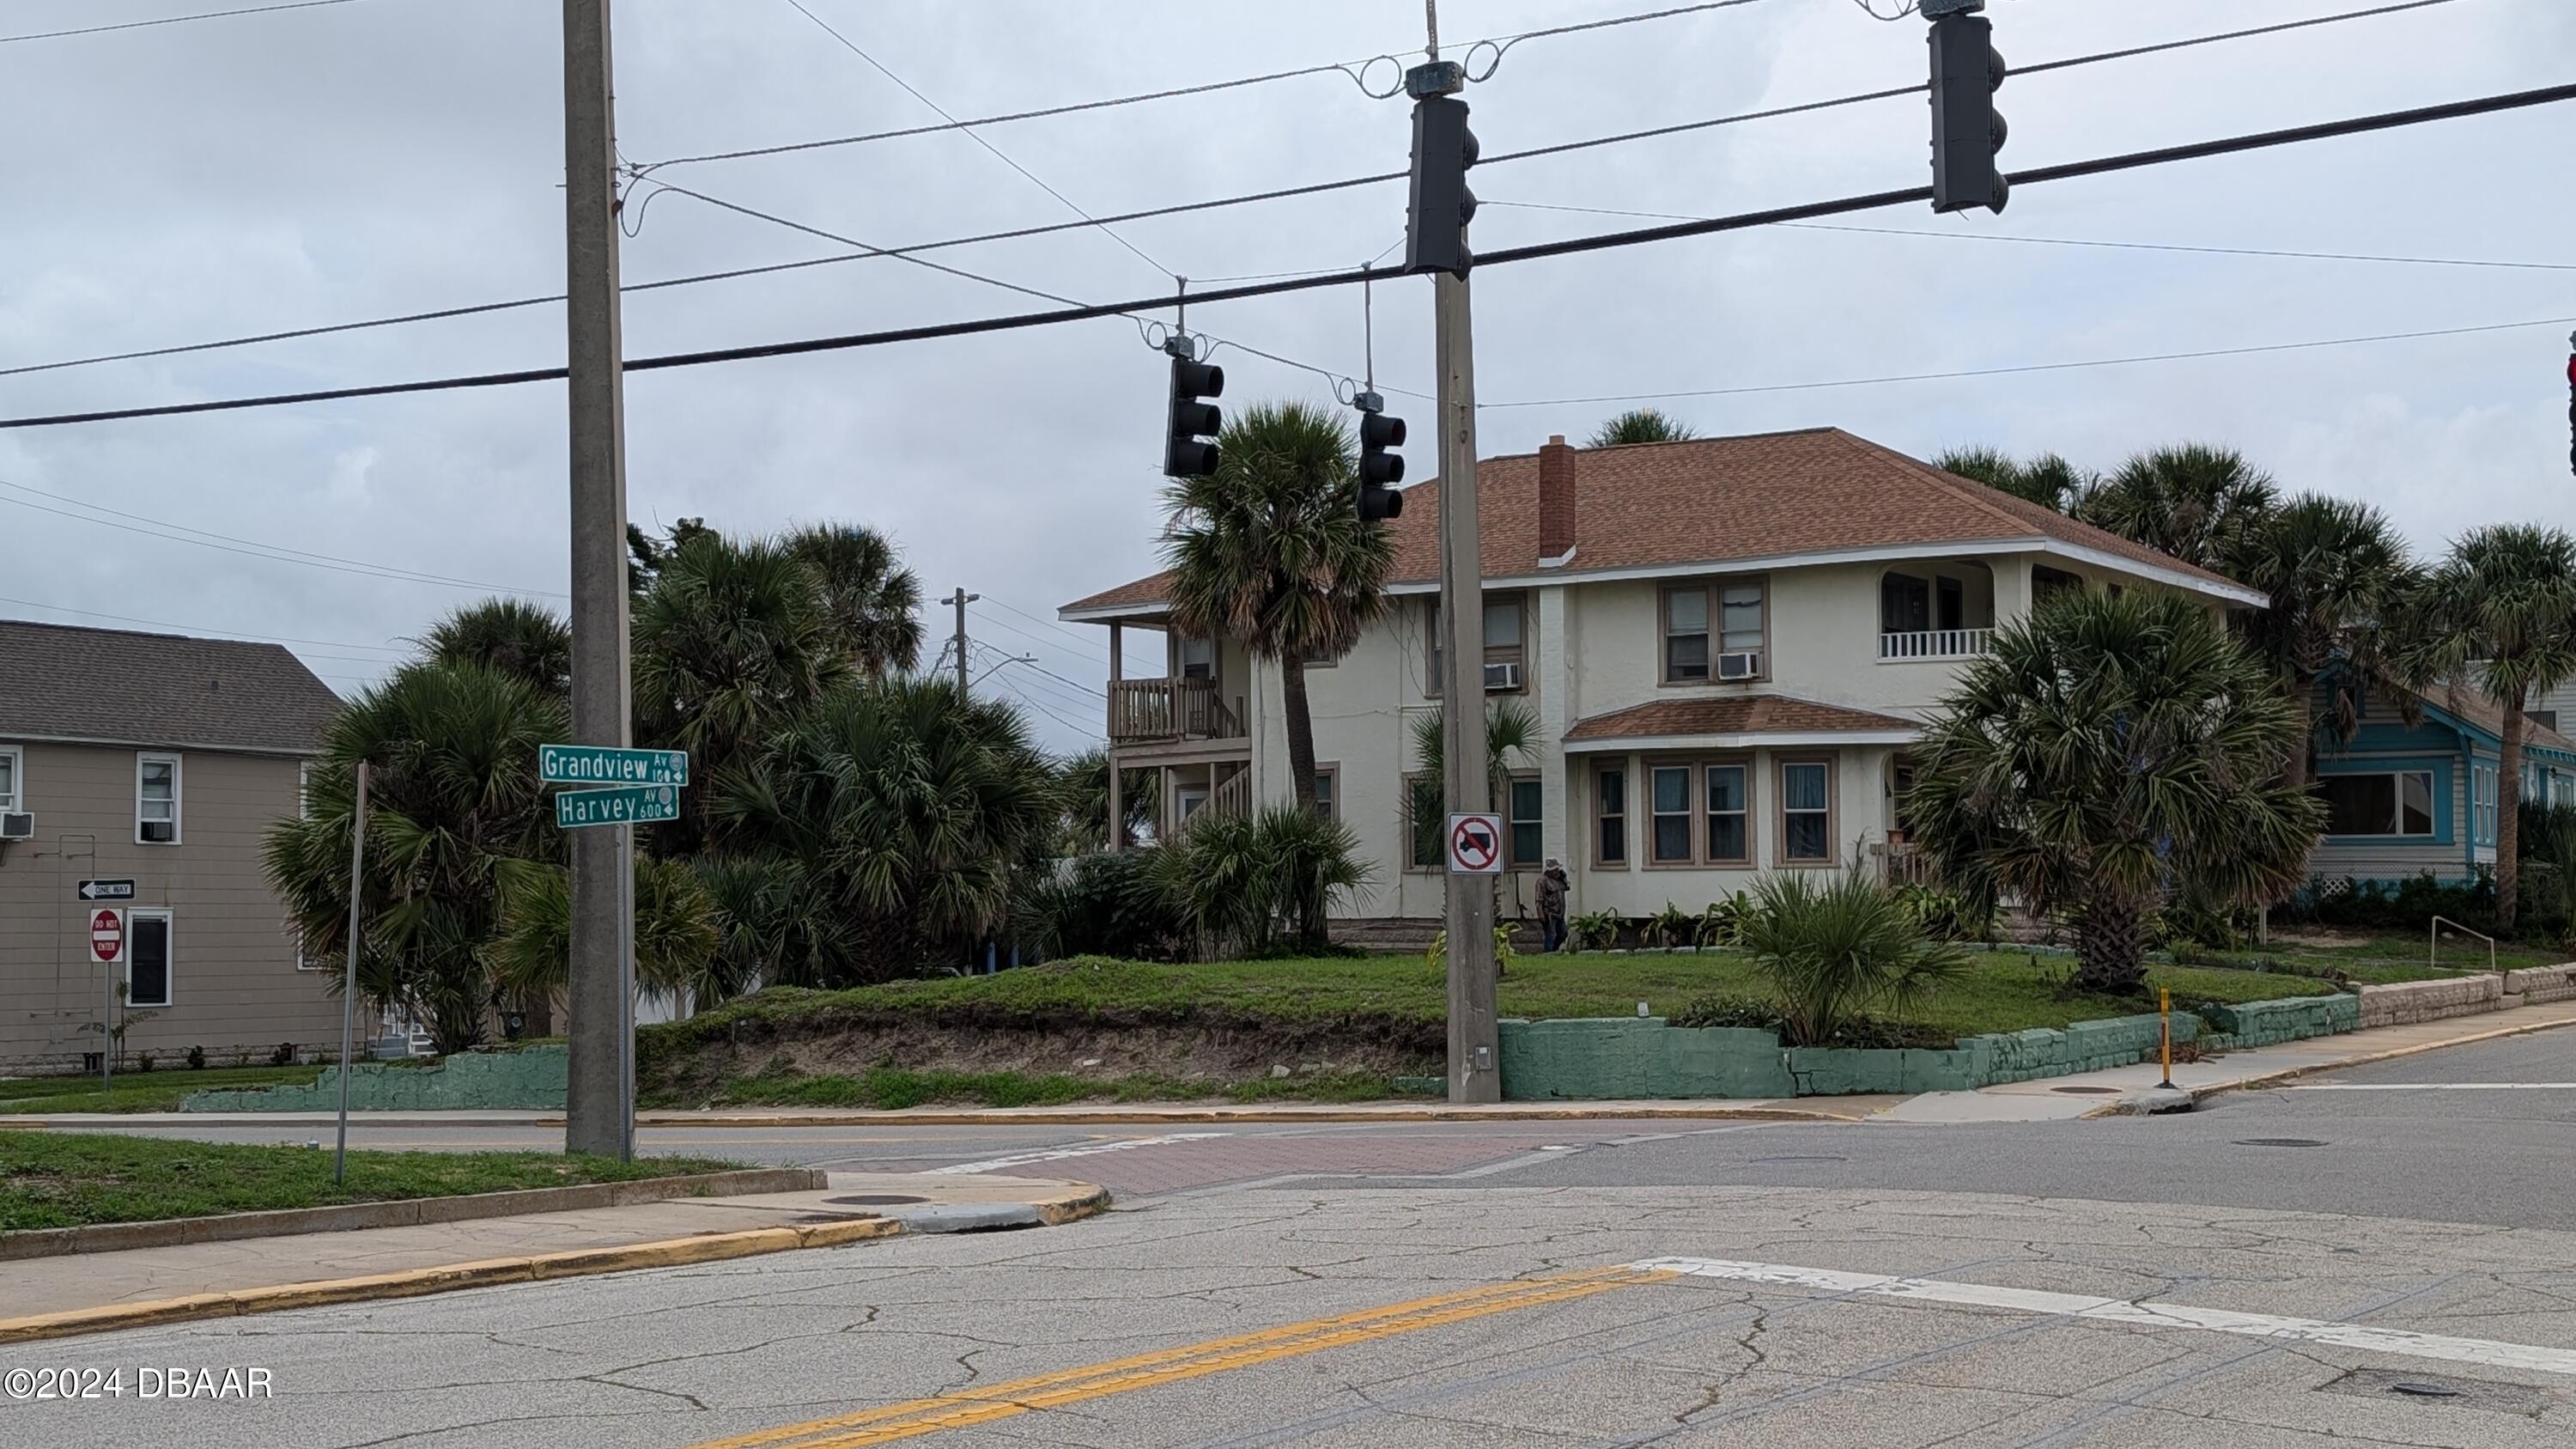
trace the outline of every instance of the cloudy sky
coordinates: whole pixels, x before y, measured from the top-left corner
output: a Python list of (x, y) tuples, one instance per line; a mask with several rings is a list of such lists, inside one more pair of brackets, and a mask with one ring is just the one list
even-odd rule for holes
[[(1776, 228), (1491, 269), (1476, 277), (1482, 450), (1492, 455), (1587, 431), (1622, 404), (1560, 400), (1749, 388), (2563, 319), (2474, 335), (1990, 377), (1677, 398), (1660, 403), (1709, 434), (1835, 424), (1919, 455), (1974, 441), (2109, 466), (2134, 449), (2190, 438), (2239, 446), (2288, 485), (2370, 499), (2428, 551), (2479, 522), (2567, 517), (2566, 334), (2576, 314), (2576, 195), (2565, 183), (2574, 105), (2018, 190), (2006, 216), (1936, 217), (1916, 206), (1841, 219), (1915, 234)], [(319, 8), (0, 46), (0, 368), (557, 292), (562, 284), (559, 7), (539, 0), (358, 0)], [(282, 637), (344, 692), (376, 678), (426, 624), (476, 591), (368, 572), (379, 565), (546, 595), (565, 588), (564, 401), (559, 383), (0, 433), (0, 616)], [(1057, 747), (1098, 729), (1103, 631), (1052, 623), (1055, 605), (1154, 568), (1163, 359), (1120, 320), (635, 376), (628, 384), (630, 508), (644, 522), (700, 515), (731, 532), (843, 517), (890, 531), (933, 596), (973, 589), (978, 637), (1041, 662), (996, 673)], [(2576, 8), (2558, 0), (2461, 0), (2403, 13), (2016, 79), (2003, 90), (2013, 169), (2566, 81), (2576, 56)], [(1343, 61), (1422, 44), (1421, 6), (1359, 0), (803, 0), (936, 106), (966, 118)], [(1487, 154), (1920, 82), (1924, 23), (1873, 21), (1851, 0), (1758, 1), (1521, 44), (1468, 97)], [(1327, 74), (985, 129), (992, 146), (1095, 215), (1402, 168), (1406, 107)], [(615, 22), (620, 148), (638, 162), (938, 122), (937, 114), (784, 0), (619, 0)], [(1910, 97), (1478, 169), (1478, 249), (1643, 223), (1547, 206), (1708, 215), (1920, 184), (1927, 173), (1925, 104)], [(562, 358), (561, 309), (548, 307), (172, 357), (0, 376), (0, 417), (159, 403), (549, 365)], [(941, 262), (1084, 301), (1152, 295), (1169, 281), (1354, 266), (1400, 237), (1402, 186), (1384, 185), (1122, 226), (1127, 243), (1091, 230), (939, 252)], [(675, 183), (880, 247), (1069, 219), (1068, 206), (963, 133), (666, 169)], [(629, 297), (629, 355), (863, 331), (1027, 310), (1024, 295), (879, 258)], [(1997, 46), (2017, 65), (2361, 8), (2363, 0), (1996, 0)], [(1364, 366), (1359, 294), (1338, 289), (1206, 307), (1196, 326), (1321, 371), (1224, 351), (1229, 403), (1313, 397)], [(628, 282), (831, 255), (832, 243), (666, 193), (622, 246)], [(1443, 0), (1448, 43), (1660, 8), (1637, 0)], [(1430, 389), (1429, 282), (1378, 289), (1375, 368), (1384, 389)], [(0, 36), (227, 7), (212, 0), (0, 0)], [(2011, 243), (2013, 237), (2538, 264), (2442, 265)]]

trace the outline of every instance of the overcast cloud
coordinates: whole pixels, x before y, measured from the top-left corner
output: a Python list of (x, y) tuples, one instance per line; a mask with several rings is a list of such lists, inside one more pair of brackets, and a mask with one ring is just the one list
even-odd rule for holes
[[(1937, 218), (1919, 206), (1847, 219), (1948, 237), (1771, 229), (1478, 272), (1478, 382), (1487, 402), (1744, 387), (2576, 316), (2576, 273), (2018, 246), (1974, 237), (2031, 236), (2576, 264), (2571, 105), (2019, 190), (2004, 217)], [(559, 7), (544, 0), (365, 0), (351, 5), (0, 47), (0, 367), (558, 291), (562, 284)], [(1049, 623), (1055, 605), (1155, 568), (1162, 361), (1124, 320), (637, 376), (628, 381), (630, 508), (641, 522), (700, 515), (729, 532), (845, 517), (890, 531), (932, 595), (977, 590), (977, 633), (1073, 683), (1006, 668), (1049, 745), (1070, 748), (1100, 724), (1101, 631)], [(2190, 438), (2239, 446), (2285, 483), (2374, 501), (2423, 549), (2486, 521), (2566, 518), (2565, 324), (2453, 338), (2005, 377), (1677, 400), (1663, 405), (1709, 434), (1834, 424), (1916, 454), (1978, 441), (2108, 466), (2133, 449)], [(565, 588), (564, 404), (559, 383), (0, 434), (0, 481), (201, 530), (539, 592)], [(2564, 0), (2464, 0), (2419, 11), (2010, 81), (2010, 169), (2567, 81), (2576, 13)], [(1420, 44), (1418, 4), (1033, 0), (805, 0), (935, 102), (964, 117), (1315, 64)], [(1848, 0), (1768, 1), (1525, 44), (1468, 97), (1487, 153), (1920, 81), (1924, 23), (1871, 21)], [(468, 592), (255, 558), (49, 515), (0, 489), (0, 615), (105, 624), (67, 609), (287, 639), (345, 693)], [(1085, 208), (1105, 213), (1402, 167), (1407, 111), (1332, 75), (992, 128), (990, 141)], [(934, 122), (937, 117), (781, 0), (620, 0), (615, 18), (621, 149), (634, 161)], [(1478, 170), (1485, 200), (1711, 215), (1923, 182), (1925, 103), (1907, 98)], [(562, 357), (560, 308), (0, 379), (0, 414), (15, 416), (548, 365)], [(1065, 207), (962, 134), (672, 169), (678, 183), (883, 246), (1066, 219)], [(1027, 310), (1013, 293), (883, 259), (631, 296), (625, 314), (630, 356)], [(1198, 278), (1356, 265), (1400, 236), (1400, 184), (1125, 226), (1164, 267)], [(1998, 48), (2021, 63), (2356, 8), (2358, 0), (1997, 0)], [(628, 282), (829, 254), (830, 244), (666, 194), (623, 247)], [(1152, 294), (1168, 280), (1110, 238), (1086, 231), (939, 253), (939, 260), (1086, 301)], [(1343, 375), (1362, 370), (1360, 295), (1340, 289), (1207, 307), (1194, 325)], [(1429, 283), (1378, 288), (1376, 372), (1383, 388), (1429, 391)], [(219, 7), (210, 0), (10, 0), (0, 35)], [(1657, 7), (1447, 0), (1443, 34), (1471, 38)], [(1486, 455), (1586, 433), (1618, 403), (1485, 410)], [(1478, 250), (1637, 223), (1489, 204), (1474, 226)], [(1229, 408), (1265, 397), (1331, 398), (1323, 378), (1228, 350)]]

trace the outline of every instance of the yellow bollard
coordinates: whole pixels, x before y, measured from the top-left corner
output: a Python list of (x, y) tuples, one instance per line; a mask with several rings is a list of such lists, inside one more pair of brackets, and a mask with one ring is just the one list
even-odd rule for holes
[(2167, 1090), (2175, 1089), (2171, 1077), (2172, 1056), (2171, 1015), (2170, 988), (2160, 988), (2160, 1016), (2161, 1052), (2163, 1075), (2159, 1088)]

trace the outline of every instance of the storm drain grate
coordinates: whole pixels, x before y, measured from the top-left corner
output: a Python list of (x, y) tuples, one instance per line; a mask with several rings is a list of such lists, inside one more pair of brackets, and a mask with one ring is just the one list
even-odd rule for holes
[(2277, 1148), (2317, 1148), (2329, 1145), (2322, 1140), (2301, 1138), (2257, 1138), (2236, 1140), (2236, 1145)]
[(2358, 1368), (2317, 1387), (2320, 1392), (2367, 1397), (2385, 1402), (2391, 1396), (2430, 1408), (2439, 1407), (2447, 1413), (2478, 1411), (2530, 1417), (2566, 1403), (2568, 1397), (2562, 1392), (2513, 1383), (2450, 1375), (2433, 1379), (2420, 1370)]
[(2054, 1092), (2070, 1094), (2113, 1094), (2123, 1090), (2117, 1087), (2097, 1085), (2071, 1085), (2051, 1088)]
[(919, 1204), (929, 1201), (927, 1197), (898, 1194), (873, 1194), (869, 1195), (849, 1195), (830, 1197), (822, 1200), (826, 1205), (847, 1206), (866, 1206)]

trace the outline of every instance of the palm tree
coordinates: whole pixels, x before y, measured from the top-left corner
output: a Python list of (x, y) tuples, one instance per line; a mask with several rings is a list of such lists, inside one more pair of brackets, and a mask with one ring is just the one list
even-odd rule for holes
[[(681, 544), (662, 561), (633, 618), (636, 732), (641, 740), (690, 753), (693, 779), (711, 779), (752, 759), (786, 719), (822, 699), (852, 674), (852, 660), (810, 567), (779, 542), (763, 540), (738, 541), (703, 531)], [(704, 833), (710, 792), (693, 790), (684, 795), (684, 818), (662, 838), (679, 853), (689, 853)]]
[(840, 646), (858, 671), (872, 677), (914, 669), (923, 638), (918, 577), (900, 565), (898, 551), (884, 535), (865, 527), (843, 524), (820, 524), (797, 529), (784, 540), (788, 552), (814, 571), (825, 611)]
[[(966, 947), (1004, 924), (1020, 876), (1043, 865), (1063, 808), (1055, 779), (1015, 711), (996, 703), (962, 698), (951, 682), (898, 676), (850, 685), (784, 723), (757, 758), (713, 777), (714, 813), (731, 854), (768, 865), (787, 888), (758, 902), (758, 909), (804, 920), (819, 910), (825, 917), (776, 961), (774, 980), (807, 985), (852, 985), (913, 971)], [(724, 915), (744, 900), (740, 881), (710, 887)]]
[(2270, 477), (2233, 450), (2188, 443), (2136, 455), (2082, 497), (2077, 517), (2201, 568), (2220, 570), (2244, 536), (2274, 505), (2277, 491)]
[[(1109, 791), (1108, 762), (1105, 750), (1094, 748), (1063, 761), (1058, 768), (1060, 786), (1064, 793), (1068, 839), (1065, 854), (1084, 854), (1109, 848), (1108, 827)], [(1126, 839), (1141, 838), (1150, 832), (1159, 813), (1159, 770), (1122, 770), (1120, 798)]]
[(1696, 430), (1656, 409), (1637, 409), (1620, 414), (1604, 422), (1590, 438), (1587, 446), (1597, 448), (1626, 445), (1690, 441), (1697, 437)]
[(1316, 803), (1316, 760), (1304, 665), (1307, 658), (1335, 656), (1351, 648), (1386, 606), (1383, 588), (1394, 554), (1385, 530), (1359, 520), (1352, 437), (1336, 417), (1306, 403), (1256, 403), (1220, 434), (1220, 466), (1212, 476), (1177, 481), (1166, 493), (1176, 523), (1163, 544), (1172, 571), (1171, 626), (1197, 636), (1241, 638), (1254, 653), (1276, 662), (1281, 672), (1289, 757), (1297, 804), (1312, 811)]
[(2285, 769), (2292, 785), (2308, 780), (2310, 754), (2319, 733), (2339, 742), (2357, 728), (2368, 690), (2383, 678), (2391, 632), (2415, 573), (2405, 545), (2381, 511), (2356, 501), (2308, 493), (2294, 498), (2242, 533), (2222, 565), (2226, 574), (2269, 595), (2268, 607), (2245, 615), (2243, 631), (2309, 721), (2286, 756)]
[(357, 761), (370, 764), (370, 805), (361, 899), (359, 982), (368, 997), (428, 1023), (440, 1052), (478, 1044), (496, 992), (485, 954), (500, 931), (504, 889), (515, 868), (560, 858), (561, 842), (534, 765), (539, 745), (562, 738), (568, 725), (563, 701), (485, 664), (409, 664), (382, 684), (361, 694), (334, 720), (310, 780), (305, 815), (272, 825), (264, 841), (264, 866), (307, 955), (331, 960), (344, 951), (351, 892), (349, 839)]
[[(1416, 716), (1412, 730), (1417, 772), (1410, 803), (1415, 860), (1443, 860), (1446, 825), (1444, 715), (1434, 711)], [(1538, 759), (1541, 741), (1537, 716), (1527, 704), (1513, 698), (1495, 701), (1487, 710), (1486, 731), (1489, 794), (1495, 802), (1507, 801), (1515, 762), (1524, 764)]]
[(1972, 662), (1918, 749), (1910, 809), (1916, 836), (1948, 882), (1987, 901), (2007, 893), (2037, 913), (2073, 917), (2080, 947), (2075, 989), (2120, 996), (2141, 992), (2148, 920), (2170, 890), (2230, 911), (2273, 901), (2302, 881), (2323, 810), (2309, 791), (2281, 779), (2280, 765), (2300, 729), (2300, 714), (2273, 686), (2262, 664), (2203, 608), (2177, 595), (2071, 596), (2000, 629), (1991, 653)]
[[(739, 993), (747, 983), (729, 970), (712, 900), (688, 864), (638, 853), (634, 859), (634, 967), (638, 984), (703, 1010)], [(516, 861), (505, 870), (500, 930), (486, 954), (499, 984), (506, 990), (549, 997), (569, 985), (571, 914), (567, 871), (549, 862)]]
[(567, 622), (549, 607), (514, 598), (494, 598), (459, 608), (437, 624), (419, 641), (427, 658), (438, 663), (480, 663), (524, 681), (550, 695), (568, 698), (571, 670), (571, 634)]
[(2096, 479), (2054, 452), (2039, 454), (2020, 462), (1998, 450), (1983, 445), (1948, 449), (1934, 459), (1934, 466), (2061, 513), (2072, 512), (2094, 485)]
[(2409, 644), (2400, 657), (2400, 674), (2414, 683), (2470, 684), (2492, 697), (2501, 709), (2496, 919), (2501, 930), (2511, 931), (2517, 912), (2520, 786), (2526, 727), (2525, 707), (2531, 694), (2556, 687), (2576, 675), (2576, 537), (2561, 529), (2510, 523), (2483, 527), (2461, 536), (2414, 596), (2407, 625)]

